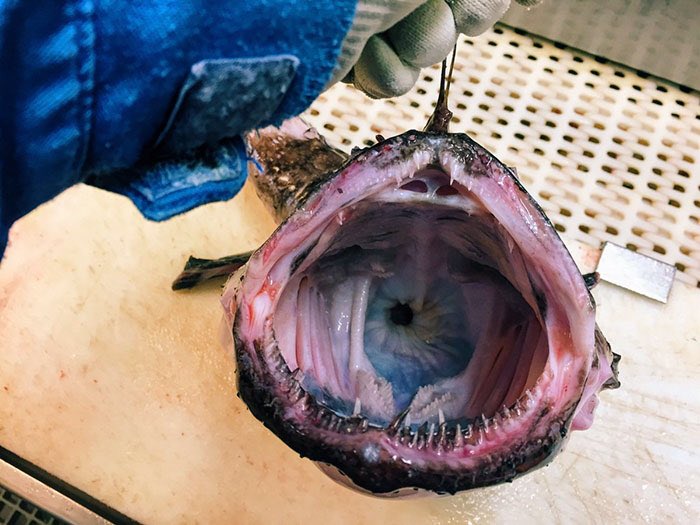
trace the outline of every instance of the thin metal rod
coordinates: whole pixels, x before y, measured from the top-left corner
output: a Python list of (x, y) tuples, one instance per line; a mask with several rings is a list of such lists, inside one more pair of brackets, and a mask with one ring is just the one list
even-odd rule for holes
[(449, 74), (447, 72), (447, 57), (443, 60), (441, 68), (441, 74), (439, 91), (435, 109), (424, 129), (425, 132), (442, 133), (448, 133), (450, 121), (453, 115), (448, 106), (449, 89), (451, 85), (456, 53), (456, 43), (452, 53), (450, 65)]

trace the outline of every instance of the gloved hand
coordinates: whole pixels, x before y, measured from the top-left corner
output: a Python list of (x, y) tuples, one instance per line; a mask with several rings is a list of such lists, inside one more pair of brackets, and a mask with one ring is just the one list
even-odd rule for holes
[[(339, 60), (329, 85), (343, 79), (352, 83), (371, 97), (382, 98), (397, 96), (406, 93), (415, 84), (421, 68), (430, 66), (444, 59), (452, 49), (460, 32), (473, 37), (482, 33), (503, 16), (510, 4), (510, 0), (359, 0), (352, 26), (344, 40)], [(531, 6), (540, 0), (516, 0), (519, 4)]]

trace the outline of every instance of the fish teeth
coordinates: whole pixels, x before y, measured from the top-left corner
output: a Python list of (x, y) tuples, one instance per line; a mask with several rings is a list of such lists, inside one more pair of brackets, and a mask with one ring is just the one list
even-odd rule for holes
[(362, 419), (358, 427), (359, 431), (363, 433), (367, 431), (369, 427), (369, 422), (366, 418), (362, 418)]
[(455, 441), (455, 447), (462, 447), (464, 443), (464, 440), (462, 432), (461, 425), (457, 424), (456, 428)]
[(436, 426), (435, 423), (431, 423), (429, 429), (428, 434), (425, 445), (427, 449), (428, 448), (432, 447), (435, 435), (435, 430)]
[(497, 432), (499, 429), (501, 425), (499, 424), (500, 416), (498, 413), (491, 417), (488, 421), (488, 423), (490, 428), (493, 432)]
[(443, 410), (440, 408), (438, 408), (438, 420), (440, 425), (443, 425), (445, 422), (445, 416)]
[(480, 417), (480, 421), (482, 425), (482, 429), (485, 434), (488, 433), (489, 429), (489, 419), (487, 419), (485, 415), (482, 413)]
[(295, 382), (290, 383), (290, 388), (288, 392), (289, 398), (292, 403), (296, 403), (304, 393), (304, 392), (299, 383)]
[(511, 417), (511, 413), (509, 409), (506, 405), (503, 405), (499, 414), (503, 422), (507, 422)]
[(339, 427), (342, 422), (342, 419), (338, 416), (336, 414), (332, 413), (330, 417), (330, 420), (328, 424), (328, 429), (333, 432), (337, 431)]
[(301, 386), (301, 382), (303, 379), (303, 373), (298, 367), (292, 374), (288, 376), (287, 384), (288, 386), (288, 393), (290, 400), (294, 403), (298, 402), (300, 398), (305, 392)]
[(270, 362), (270, 369), (279, 375), (288, 376), (289, 372), (289, 369), (287, 364), (280, 352), (274, 340), (273, 340), (265, 344), (264, 353)]
[(427, 422), (424, 422), (419, 428), (417, 432), (418, 437), (417, 448), (421, 449), (425, 447), (428, 437), (429, 426)]
[(518, 412), (517, 404), (512, 407), (502, 406), (494, 417), (488, 418), (485, 414), (481, 414), (474, 420), (468, 424), (458, 423), (454, 424), (448, 423), (438, 411), (438, 422), (431, 422), (425, 421), (414, 431), (411, 427), (410, 417), (398, 415), (394, 422), (401, 421), (401, 426), (396, 426), (393, 442), (396, 446), (404, 446), (421, 450), (426, 449), (434, 450), (438, 452), (448, 452), (456, 449), (460, 449), (467, 445), (474, 446), (479, 446), (490, 439), (489, 436), (494, 435), (504, 430), (507, 424)]
[(295, 402), (303, 412), (308, 412), (312, 407), (312, 400), (311, 396), (307, 394), (304, 390), (300, 388), (300, 394), (297, 398)]
[(445, 446), (447, 439), (447, 425), (444, 421), (440, 424), (439, 429), (439, 435), (437, 443), (437, 446), (438, 450), (443, 449)]
[(469, 439), (472, 437), (473, 433), (473, 424), (469, 423), (464, 431), (464, 440)]
[(403, 425), (404, 421), (408, 415), (410, 407), (407, 407), (403, 410), (395, 417), (387, 428), (387, 432), (391, 435), (395, 434)]
[(331, 421), (331, 412), (324, 407), (320, 407), (317, 413), (317, 417), (321, 427), (327, 429)]
[(411, 448), (417, 447), (418, 440), (419, 436), (419, 432), (417, 430), (414, 434), (413, 432), (413, 438), (409, 446)]
[(358, 417), (361, 413), (361, 401), (359, 397), (356, 397), (352, 417)]
[(525, 394), (527, 398), (527, 408), (531, 408), (533, 407), (535, 403), (535, 399), (534, 395), (530, 389), (526, 390)]

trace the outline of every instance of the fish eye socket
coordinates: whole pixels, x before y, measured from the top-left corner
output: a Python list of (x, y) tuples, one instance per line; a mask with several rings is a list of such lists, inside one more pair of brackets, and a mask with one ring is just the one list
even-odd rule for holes
[(399, 326), (406, 326), (412, 323), (414, 313), (411, 306), (405, 303), (396, 302), (396, 304), (389, 309), (389, 317), (392, 323)]

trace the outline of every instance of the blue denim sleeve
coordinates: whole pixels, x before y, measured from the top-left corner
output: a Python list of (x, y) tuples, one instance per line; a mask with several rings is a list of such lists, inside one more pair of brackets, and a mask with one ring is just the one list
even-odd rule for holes
[(204, 203), (231, 198), (240, 188), (246, 176), (245, 152), (239, 135), (246, 130), (280, 121), (303, 111), (319, 94), (330, 77), (344, 37), (352, 21), (356, 0), (309, 2), (305, 0), (257, 0), (214, 2), (203, 0), (82, 0), (47, 2), (0, 0), (0, 171), (0, 254), (6, 245), (8, 228), (15, 220), (75, 183), (84, 182), (129, 196), (146, 217), (159, 221)]

